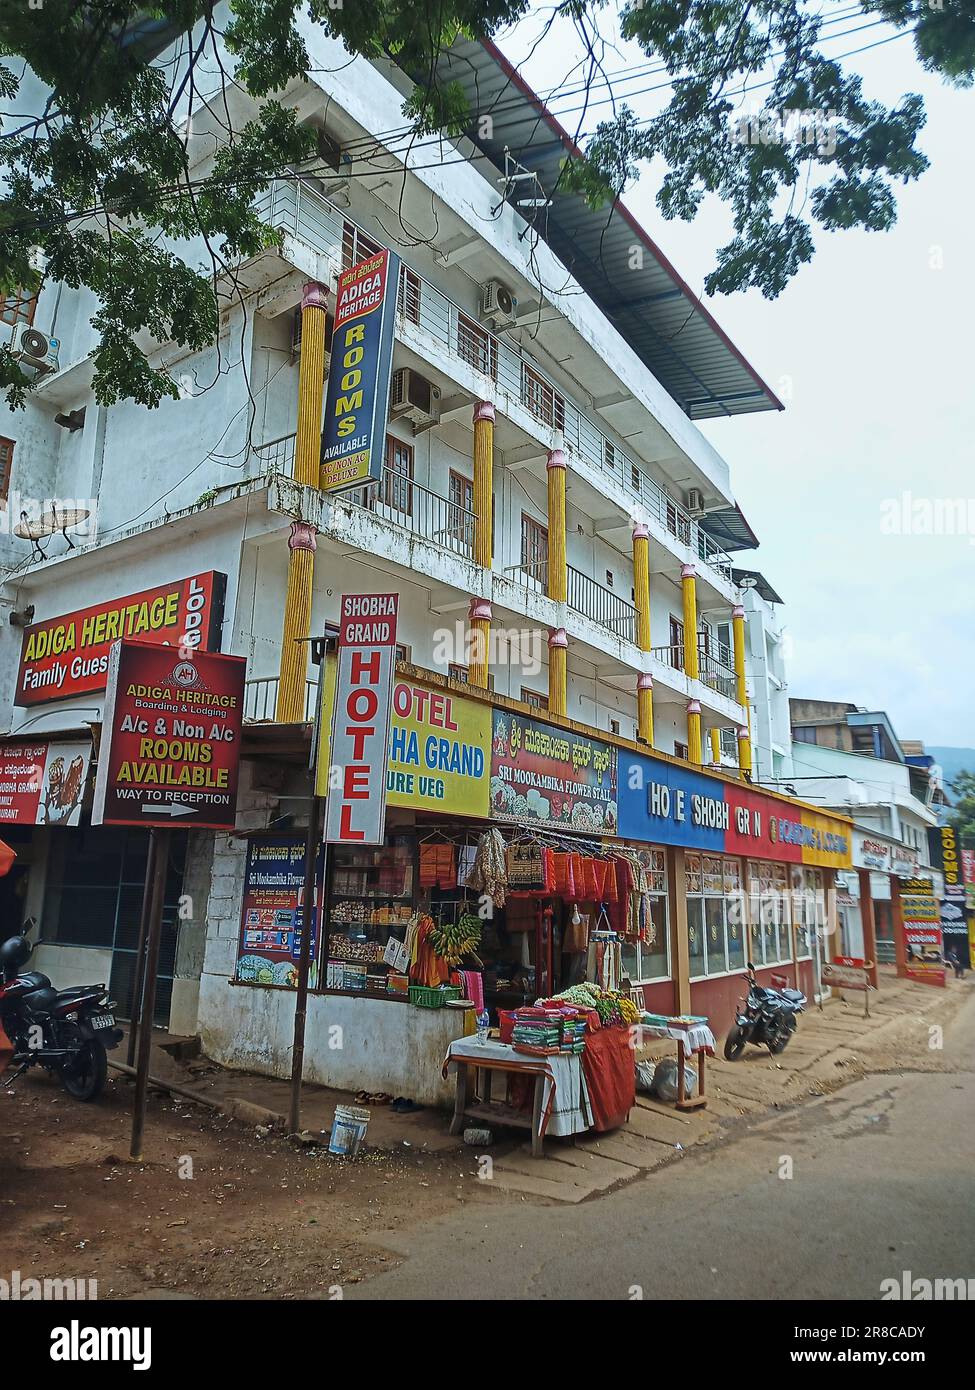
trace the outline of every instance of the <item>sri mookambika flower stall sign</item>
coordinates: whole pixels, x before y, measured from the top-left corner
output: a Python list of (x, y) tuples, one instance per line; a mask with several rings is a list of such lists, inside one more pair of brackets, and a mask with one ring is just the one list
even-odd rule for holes
[(508, 710), (494, 709), (492, 725), (490, 808), (493, 819), (522, 824), (530, 823), (555, 830), (615, 834), (617, 829), (617, 749), (601, 741), (524, 717)]

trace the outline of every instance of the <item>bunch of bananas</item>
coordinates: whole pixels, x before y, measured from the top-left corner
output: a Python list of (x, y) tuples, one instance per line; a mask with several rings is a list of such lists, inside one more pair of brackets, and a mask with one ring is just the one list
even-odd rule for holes
[(476, 915), (464, 914), (454, 922), (446, 921), (435, 923), (429, 933), (429, 942), (436, 954), (452, 966), (458, 965), (464, 957), (472, 953), (481, 941), (481, 921)]
[(640, 1012), (637, 1006), (631, 999), (622, 996), (618, 996), (618, 1008), (624, 1024), (629, 1025), (637, 1023), (640, 1018)]

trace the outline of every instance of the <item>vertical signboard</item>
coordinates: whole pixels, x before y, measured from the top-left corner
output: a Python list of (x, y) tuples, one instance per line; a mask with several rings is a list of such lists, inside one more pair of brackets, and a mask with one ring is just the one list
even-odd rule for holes
[[(244, 882), (239, 947), (235, 979), (241, 983), (296, 987), (303, 929), (308, 918), (304, 905), (305, 843), (303, 836), (280, 834), (259, 837), (249, 841)], [(317, 985), (321, 906), (317, 902), (311, 917), (313, 933), (311, 947), (309, 982), (311, 989)], [(324, 847), (320, 847), (315, 879), (316, 886), (324, 883)]]
[(399, 258), (385, 249), (342, 272), (338, 279), (321, 450), (321, 490), (339, 493), (381, 478), (384, 455)]
[(325, 842), (337, 844), (381, 844), (384, 836), (388, 750), (392, 688), (395, 669), (398, 593), (358, 595), (343, 595), (342, 601), (325, 830)]
[(930, 829), (928, 833), (930, 861), (933, 866), (941, 869), (944, 880), (944, 896), (939, 910), (945, 957), (951, 963), (966, 969), (971, 965), (969, 939), (966, 917), (966, 893), (963, 863), (956, 830), (951, 824)]
[(181, 822), (191, 828), (234, 829), (235, 822), (246, 663), (243, 658), (199, 653), (188, 659), (174, 649), (120, 640), (112, 646), (91, 824), (166, 826)]
[(938, 902), (934, 896), (932, 879), (924, 877), (901, 880), (901, 900), (907, 958), (906, 971), (908, 977), (927, 983), (942, 986), (946, 983), (943, 960), (943, 943)]

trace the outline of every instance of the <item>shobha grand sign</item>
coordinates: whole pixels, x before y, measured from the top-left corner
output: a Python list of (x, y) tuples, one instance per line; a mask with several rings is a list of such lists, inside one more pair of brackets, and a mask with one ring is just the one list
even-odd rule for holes
[(385, 249), (342, 272), (338, 279), (321, 447), (321, 489), (327, 492), (345, 491), (381, 477), (385, 446), (385, 429), (389, 397), (395, 303), (400, 261), (394, 254)]
[(325, 842), (343, 844), (381, 844), (384, 837), (390, 716), (395, 661), (398, 593), (346, 595), (342, 596), (334, 709), (330, 750), (329, 784), (325, 823)]
[(24, 632), (14, 704), (25, 707), (106, 689), (109, 655), (112, 642), (119, 638), (180, 648), (187, 652), (219, 649), (226, 580), (225, 575), (211, 571), (29, 625)]
[(235, 823), (246, 662), (240, 657), (198, 653), (189, 658), (165, 647), (120, 640), (112, 646), (92, 814), (92, 824), (170, 825), (178, 821), (194, 828), (233, 829)]

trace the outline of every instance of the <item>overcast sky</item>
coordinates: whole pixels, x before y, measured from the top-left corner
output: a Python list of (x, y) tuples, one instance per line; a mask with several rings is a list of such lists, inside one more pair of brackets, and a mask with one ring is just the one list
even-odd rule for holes
[[(762, 544), (741, 560), (762, 570), (784, 599), (790, 639), (789, 688), (793, 696), (832, 698), (887, 711), (899, 736), (944, 745), (975, 745), (973, 595), (975, 560), (975, 348), (972, 341), (975, 300), (975, 93), (954, 91), (926, 76), (915, 63), (909, 37), (847, 60), (863, 74), (866, 94), (893, 103), (906, 91), (923, 94), (929, 119), (919, 143), (933, 165), (918, 183), (898, 189), (899, 222), (889, 234), (817, 233), (817, 254), (780, 298), (769, 302), (757, 293), (707, 300), (718, 321), (785, 404), (787, 410), (704, 423), (701, 428), (729, 461), (735, 495)], [(716, 247), (727, 239), (727, 212), (718, 201), (705, 206), (694, 223), (664, 222), (654, 207), (655, 182), (647, 175), (624, 199), (691, 286), (700, 291)], [(966, 498), (970, 527), (964, 535), (889, 535), (890, 502)], [(557, 55), (548, 40), (525, 73), (538, 90), (548, 90), (570, 66), (564, 30)], [(836, 55), (892, 32), (883, 29), (836, 40), (826, 50)], [(537, 24), (500, 39), (512, 59), (524, 53)], [(608, 57), (611, 68), (648, 60), (636, 48)], [(637, 113), (648, 116), (658, 95), (628, 97)], [(661, 79), (630, 80), (630, 91)]]

